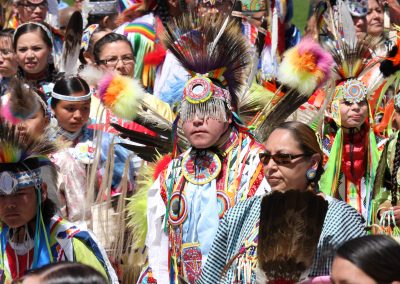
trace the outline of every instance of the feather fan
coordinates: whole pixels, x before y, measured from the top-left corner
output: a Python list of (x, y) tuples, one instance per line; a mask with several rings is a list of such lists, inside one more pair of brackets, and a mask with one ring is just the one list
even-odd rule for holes
[(283, 193), (276, 191), (264, 197), (261, 206), (259, 232), (257, 252), (259, 266), (265, 273), (269, 283), (277, 283), (276, 280), (298, 282), (304, 275), (308, 276), (308, 271), (311, 267), (327, 211), (328, 207), (328, 203), (321, 197), (310, 191), (303, 192), (296, 190), (291, 190)]
[(161, 37), (166, 48), (171, 51), (185, 69), (192, 73), (203, 74), (225, 67), (226, 69), (223, 75), (227, 83), (232, 99), (232, 104), (235, 109), (237, 108), (237, 97), (246, 83), (246, 76), (249, 72), (249, 65), (251, 62), (250, 50), (245, 38), (242, 35), (240, 26), (233, 20), (228, 20), (220, 15), (211, 15), (201, 16), (191, 13), (187, 13), (176, 19), (170, 21)]
[(67, 75), (77, 74), (77, 63), (79, 56), (80, 51), (83, 32), (83, 21), (82, 16), (80, 12), (76, 11), (72, 15), (68, 23), (64, 39), (62, 55), (59, 64), (58, 70), (65, 73)]
[(22, 81), (17, 78), (12, 79), (8, 88), (8, 93), (2, 99), (0, 108), (1, 112), (1, 116), (9, 122), (13, 124), (17, 124), (29, 118), (35, 114), (38, 110), (40, 106), (33, 91), (30, 86), (29, 86)]

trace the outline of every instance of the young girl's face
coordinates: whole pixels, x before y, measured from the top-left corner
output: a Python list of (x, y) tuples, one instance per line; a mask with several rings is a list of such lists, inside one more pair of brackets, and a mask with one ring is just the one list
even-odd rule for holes
[[(87, 122), (89, 118), (90, 110), (90, 100), (80, 101), (74, 102), (70, 101), (66, 101), (60, 100), (57, 104), (52, 110), (58, 122), (58, 125), (67, 131), (72, 132), (76, 132), (82, 129), (82, 128)], [(81, 91), (71, 95), (74, 96), (82, 96), (86, 95), (84, 91)]]

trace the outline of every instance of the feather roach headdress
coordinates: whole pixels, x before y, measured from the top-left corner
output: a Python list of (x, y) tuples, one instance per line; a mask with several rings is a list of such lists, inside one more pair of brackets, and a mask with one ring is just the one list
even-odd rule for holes
[(236, 111), (238, 102), (237, 97), (244, 87), (250, 59), (248, 44), (241, 34), (240, 27), (232, 20), (218, 16), (209, 16), (202, 17), (189, 13), (173, 21), (169, 22), (162, 37), (165, 47), (169, 49), (191, 76), (185, 86), (180, 112), (183, 121), (197, 115), (201, 117), (211, 116), (225, 122), (227, 110)]
[(328, 207), (328, 203), (321, 197), (310, 191), (303, 192), (296, 190), (292, 190), (284, 193), (276, 191), (264, 197), (261, 204), (259, 231), (257, 253), (259, 266), (264, 272), (269, 283), (296, 283), (301, 280), (304, 276), (307, 277), (314, 257)]
[(299, 107), (306, 102), (316, 89), (321, 86), (329, 79), (333, 63), (332, 56), (317, 43), (309, 38), (305, 38), (296, 46), (286, 51), (283, 55), (283, 59), (278, 71), (278, 82), (265, 82), (264, 87), (275, 95), (272, 98), (255, 117), (252, 122), (253, 126), (256, 131), (256, 135), (261, 141), (265, 141), (272, 129), (281, 123), (292, 113)]

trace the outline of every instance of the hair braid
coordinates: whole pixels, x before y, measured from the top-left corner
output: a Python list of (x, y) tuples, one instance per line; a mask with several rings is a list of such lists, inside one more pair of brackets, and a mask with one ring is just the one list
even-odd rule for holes
[(393, 164), (393, 169), (391, 179), (391, 190), (392, 200), (392, 204), (394, 207), (397, 203), (398, 182), (397, 179), (397, 173), (400, 167), (400, 139), (398, 135), (397, 137), (395, 149), (395, 154)]

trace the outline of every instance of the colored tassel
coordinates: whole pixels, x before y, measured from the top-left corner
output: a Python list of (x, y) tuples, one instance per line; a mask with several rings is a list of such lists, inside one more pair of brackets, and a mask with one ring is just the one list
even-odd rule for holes
[(145, 91), (139, 84), (136, 80), (130, 78), (115, 74), (108, 74), (99, 81), (98, 88), (99, 96), (103, 104), (113, 112), (117, 116), (124, 119), (131, 120), (135, 118), (138, 111), (139, 104), (139, 100), (144, 96)]
[(309, 38), (305, 38), (296, 46), (290, 49), (284, 54), (284, 58), (280, 66), (278, 73), (279, 73), (278, 77), (281, 83), (299, 91), (301, 94), (311, 95), (316, 88), (321, 85), (329, 79), (331, 69), (333, 65), (333, 57), (327, 52), (316, 42)]
[(154, 51), (147, 53), (144, 57), (144, 64), (147, 65), (147, 64), (150, 65), (157, 66), (163, 62), (165, 58), (166, 54), (166, 51), (162, 45), (156, 45), (156, 47)]

